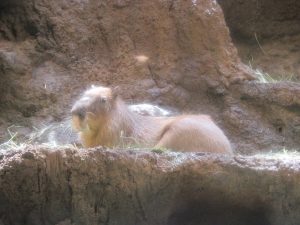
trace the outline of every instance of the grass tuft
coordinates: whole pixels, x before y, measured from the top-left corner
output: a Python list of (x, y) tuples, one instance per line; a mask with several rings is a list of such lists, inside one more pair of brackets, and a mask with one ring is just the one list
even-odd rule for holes
[(71, 134), (70, 128), (67, 126), (62, 126), (65, 124), (50, 124), (52, 125), (44, 126), (40, 129), (33, 127), (34, 131), (30, 133), (27, 137), (25, 137), (21, 135), (16, 131), (12, 131), (13, 129), (21, 127), (19, 126), (13, 125), (7, 128), (7, 132), (9, 136), (9, 139), (3, 143), (0, 143), (0, 153), (3, 152), (1, 153), (11, 150), (19, 150), (24, 148), (24, 147), (36, 144), (42, 145), (47, 147), (50, 148), (59, 147), (57, 146), (64, 147), (71, 147), (78, 148), (75, 142), (70, 141), (70, 143), (60, 143), (56, 141), (56, 137), (50, 138), (51, 137), (51, 133), (56, 132), (57, 132), (60, 128), (65, 135), (66, 133), (66, 137), (69, 137)]
[(260, 83), (276, 83), (286, 81), (294, 81), (294, 76), (293, 74), (287, 75), (281, 75), (280, 77), (276, 78), (275, 78), (269, 74), (261, 71), (262, 70), (257, 69), (253, 71), (255, 72), (254, 73)]

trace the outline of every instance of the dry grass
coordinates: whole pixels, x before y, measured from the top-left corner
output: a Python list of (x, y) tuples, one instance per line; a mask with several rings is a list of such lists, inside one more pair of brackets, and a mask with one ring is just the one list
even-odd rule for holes
[(254, 74), (255, 74), (257, 78), (260, 83), (274, 83), (288, 81), (294, 81), (295, 77), (293, 74), (287, 75), (282, 75), (276, 78), (267, 73), (260, 71), (262, 70), (257, 69), (255, 71), (254, 69)]
[[(249, 60), (249, 64), (250, 68), (254, 71), (254, 73), (260, 83), (274, 83), (288, 81), (296, 81), (294, 74), (282, 74), (274, 76), (262, 71), (262, 70), (253, 68), (251, 63)], [(268, 55), (266, 51), (263, 48), (259, 41), (256, 33), (253, 34), (258, 45), (258, 46), (264, 55)]]
[[(9, 135), (9, 139), (5, 142), (0, 144), (0, 153), (2, 152), (18, 150), (24, 149), (26, 146), (38, 144), (44, 146), (48, 148), (63, 147), (70, 148), (70, 147), (78, 149), (78, 146), (74, 143), (71, 142), (66, 144), (66, 143), (62, 144), (58, 142), (49, 140), (43, 142), (38, 140), (42, 137), (47, 137), (49, 133), (50, 133), (57, 128), (61, 129), (63, 133), (69, 134), (69, 126), (62, 126), (62, 124), (52, 124), (46, 126), (46, 125), (39, 129), (34, 127), (35, 131), (30, 133), (26, 139), (18, 140), (18, 132), (12, 132), (19, 126), (13, 125), (7, 128), (7, 132)], [(141, 146), (138, 140), (132, 139), (132, 137), (125, 137), (123, 133), (121, 133), (122, 138), (123, 142), (116, 148), (135, 150), (150, 150), (157, 153), (167, 152), (171, 151), (169, 149), (161, 148), (152, 148)], [(285, 159), (287, 160), (300, 159), (300, 152), (296, 150), (283, 148), (282, 150), (278, 151), (271, 151), (267, 153), (259, 153), (255, 156), (261, 156), (265, 158), (274, 159)]]
[[(59, 147), (57, 146), (64, 147), (73, 147), (77, 148), (76, 144), (75, 143), (65, 144), (59, 144), (57, 141), (49, 139), (45, 141), (41, 141), (41, 139), (49, 138), (48, 137), (50, 133), (51, 135), (51, 131), (55, 131), (55, 129), (59, 129), (61, 125), (50, 124), (52, 125), (45, 125), (39, 129), (37, 128), (32, 128), (35, 130), (29, 134), (26, 138), (20, 138), (19, 132), (15, 131), (15, 132), (11, 130), (13, 130), (22, 127), (15, 125), (13, 125), (7, 128), (7, 132), (9, 136), (9, 139), (3, 143), (0, 144), (0, 152), (4, 152), (10, 150), (17, 150), (25, 148), (27, 146), (37, 144), (46, 146), (50, 148)], [(63, 131), (64, 132), (68, 135), (70, 135), (69, 127), (65, 127)]]
[(268, 73), (261, 71), (263, 70), (258, 69), (254, 69), (250, 61), (249, 63), (249, 67), (254, 71), (254, 75), (255, 75), (259, 83), (275, 83), (287, 81), (290, 82), (295, 81), (297, 80), (294, 74), (282, 74), (275, 76), (276, 75), (271, 75)]

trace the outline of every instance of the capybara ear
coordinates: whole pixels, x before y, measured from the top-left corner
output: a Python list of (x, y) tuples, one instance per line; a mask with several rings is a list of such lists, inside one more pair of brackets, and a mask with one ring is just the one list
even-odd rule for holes
[(114, 86), (116, 87), (111, 88), (112, 92), (112, 98), (115, 99), (119, 96), (120, 92), (121, 91), (119, 86)]
[(85, 119), (87, 124), (90, 129), (95, 129), (93, 128), (97, 127), (96, 122), (95, 124), (96, 116), (95, 114), (91, 112), (87, 112), (86, 114), (86, 118)]

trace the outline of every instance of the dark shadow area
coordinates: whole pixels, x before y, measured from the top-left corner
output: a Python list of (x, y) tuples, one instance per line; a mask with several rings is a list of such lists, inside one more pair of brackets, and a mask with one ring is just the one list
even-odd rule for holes
[(167, 225), (269, 225), (271, 224), (268, 220), (266, 216), (266, 210), (262, 207), (259, 206), (251, 208), (248, 208), (242, 205), (235, 205), (229, 202), (215, 202), (215, 203), (207, 201), (190, 202), (186, 207), (180, 209), (172, 213), (168, 220)]
[(238, 39), (243, 39), (245, 42), (250, 40), (255, 41), (255, 33), (258, 37), (267, 39), (281, 37), (288, 35), (292, 35), (299, 34), (300, 30), (300, 16), (299, 12), (300, 6), (300, 2), (293, 0), (282, 1), (278, 0), (263, 0), (259, 1), (255, 0), (243, 0), (239, 1), (231, 0), (218, 0), (218, 2), (222, 7), (226, 21), (231, 32), (233, 38)]

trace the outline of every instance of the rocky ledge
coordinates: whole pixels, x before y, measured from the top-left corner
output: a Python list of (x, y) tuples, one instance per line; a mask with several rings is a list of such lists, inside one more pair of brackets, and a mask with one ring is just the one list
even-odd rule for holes
[(238, 225), (268, 225), (297, 224), (300, 219), (300, 165), (300, 156), (287, 154), (275, 155), (233, 156), (215, 155), (203, 153), (191, 153), (155, 152), (148, 150), (139, 150), (77, 149), (72, 147), (50, 148), (46, 146), (29, 146), (16, 150), (7, 152), (1, 155), (0, 160), (0, 225), (21, 224), (39, 225), (44, 224), (67, 225), (76, 224), (103, 224), (110, 225), (117, 224), (130, 225), (135, 224), (144, 225), (214, 224), (221, 225), (225, 224)]

